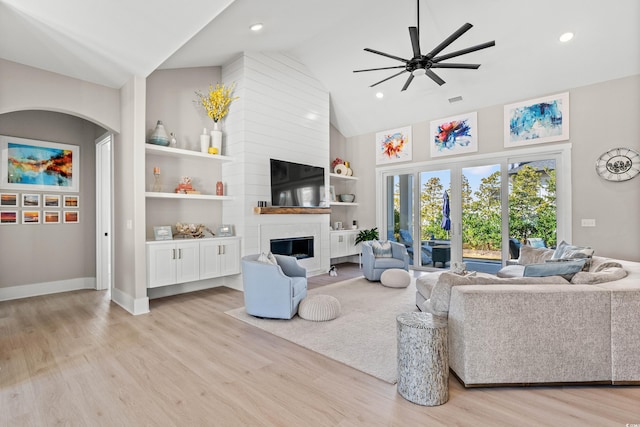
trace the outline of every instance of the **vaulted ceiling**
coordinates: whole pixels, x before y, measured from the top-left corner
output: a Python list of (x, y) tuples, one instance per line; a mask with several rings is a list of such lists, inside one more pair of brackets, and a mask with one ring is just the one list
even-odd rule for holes
[[(296, 58), (327, 88), (331, 98), (331, 122), (344, 136), (353, 136), (558, 92), (572, 88), (640, 73), (640, 2), (636, 0), (540, 0), (533, 2), (522, 0), (420, 0), (420, 41), (423, 53), (432, 49), (466, 22), (473, 24), (472, 28), (441, 53), (446, 53), (493, 40), (496, 46), (446, 61), (482, 64), (478, 70), (434, 69), (446, 83), (441, 87), (425, 76), (415, 78), (406, 92), (401, 90), (407, 79), (407, 73), (373, 87), (368, 87), (400, 70), (353, 73), (356, 69), (397, 66), (403, 63), (362, 50), (370, 48), (403, 58), (413, 57), (408, 27), (417, 25), (416, 0), (191, 0), (187, 3), (168, 0), (106, 0), (90, 2), (83, 0), (0, 0), (0, 58), (116, 88), (120, 87), (133, 75), (146, 76), (157, 69), (208, 66), (220, 66), (242, 52), (281, 52)], [(567, 30), (576, 34), (572, 41), (562, 44), (557, 38)], [(248, 28), (258, 21), (265, 25), (261, 31), (253, 32)], [(461, 102), (449, 103), (452, 97), (463, 97)], [(374, 96), (378, 91), (385, 95), (380, 100)]]

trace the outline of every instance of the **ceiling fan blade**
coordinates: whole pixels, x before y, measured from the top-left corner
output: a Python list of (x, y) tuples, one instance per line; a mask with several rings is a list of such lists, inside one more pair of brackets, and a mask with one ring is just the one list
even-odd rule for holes
[(434, 63), (473, 52), (490, 47), (495, 46), (495, 41), (488, 42), (471, 47), (436, 57), (432, 59)]
[(405, 91), (408, 88), (412, 81), (414, 77), (414, 75), (412, 74), (410, 74), (406, 82), (401, 90), (401, 91)]
[(478, 69), (480, 66), (480, 64), (470, 64), (450, 63), (433, 63), (430, 68), (440, 68), (461, 69)]
[(370, 87), (373, 87), (384, 82), (393, 78), (400, 75), (401, 74), (405, 72), (407, 72), (406, 68), (405, 70), (402, 71), (389, 77), (382, 80), (378, 82), (371, 85)]
[(445, 82), (445, 81), (440, 78), (439, 76), (429, 69), (425, 69), (426, 75), (439, 85), (441, 86), (446, 83)]
[(455, 32), (442, 42), (430, 52), (426, 56), (432, 58), (436, 56), (440, 52), (452, 43), (470, 29), (472, 28), (472, 24), (466, 23), (462, 26)]
[(379, 70), (396, 69), (401, 68), (405, 68), (405, 65), (399, 65), (401, 66), (396, 66), (377, 68), (367, 69), (355, 70), (353, 71), (354, 73), (361, 72), (375, 71)]
[(410, 60), (405, 59), (392, 55), (382, 52), (372, 49), (366, 48), (364, 50), (369, 52), (387, 57), (393, 59), (406, 63), (410, 62), (408, 61)]
[(409, 31), (410, 35), (414, 58), (416, 57), (420, 57), (421, 55), (420, 46), (419, 35), (417, 27), (409, 27)]

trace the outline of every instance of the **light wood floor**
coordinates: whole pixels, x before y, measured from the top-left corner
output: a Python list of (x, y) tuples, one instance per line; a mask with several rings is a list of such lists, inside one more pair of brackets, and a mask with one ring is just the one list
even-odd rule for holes
[(151, 314), (132, 316), (108, 300), (105, 292), (81, 291), (0, 303), (0, 426), (43, 426), (58, 425), (91, 426), (507, 426), (624, 426), (628, 423), (640, 423), (640, 387), (597, 386), (465, 389), (451, 377), (449, 402), (439, 407), (424, 407), (410, 403), (397, 394), (396, 387), (248, 325), (224, 314), (226, 310), (243, 306), (242, 293), (224, 287), (151, 301)]

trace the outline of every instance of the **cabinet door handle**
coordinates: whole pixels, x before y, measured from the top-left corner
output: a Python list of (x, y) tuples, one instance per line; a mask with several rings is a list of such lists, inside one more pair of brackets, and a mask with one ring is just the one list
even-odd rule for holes
[(339, 236), (339, 240), (337, 241), (342, 242), (343, 242), (343, 236)]
[(178, 249), (178, 259), (182, 259), (182, 249)]
[(226, 245), (221, 245), (221, 249), (222, 253), (220, 254), (224, 254), (226, 253), (225, 246)]
[(172, 259), (174, 259), (175, 261), (176, 257), (176, 249), (172, 249)]

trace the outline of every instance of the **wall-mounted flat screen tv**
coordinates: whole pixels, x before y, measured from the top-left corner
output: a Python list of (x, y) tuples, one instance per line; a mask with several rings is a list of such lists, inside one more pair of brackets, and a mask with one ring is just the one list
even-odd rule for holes
[(272, 206), (287, 207), (315, 207), (324, 206), (325, 194), (325, 176), (323, 167), (300, 164), (276, 159), (270, 159), (271, 183), (271, 198)]

